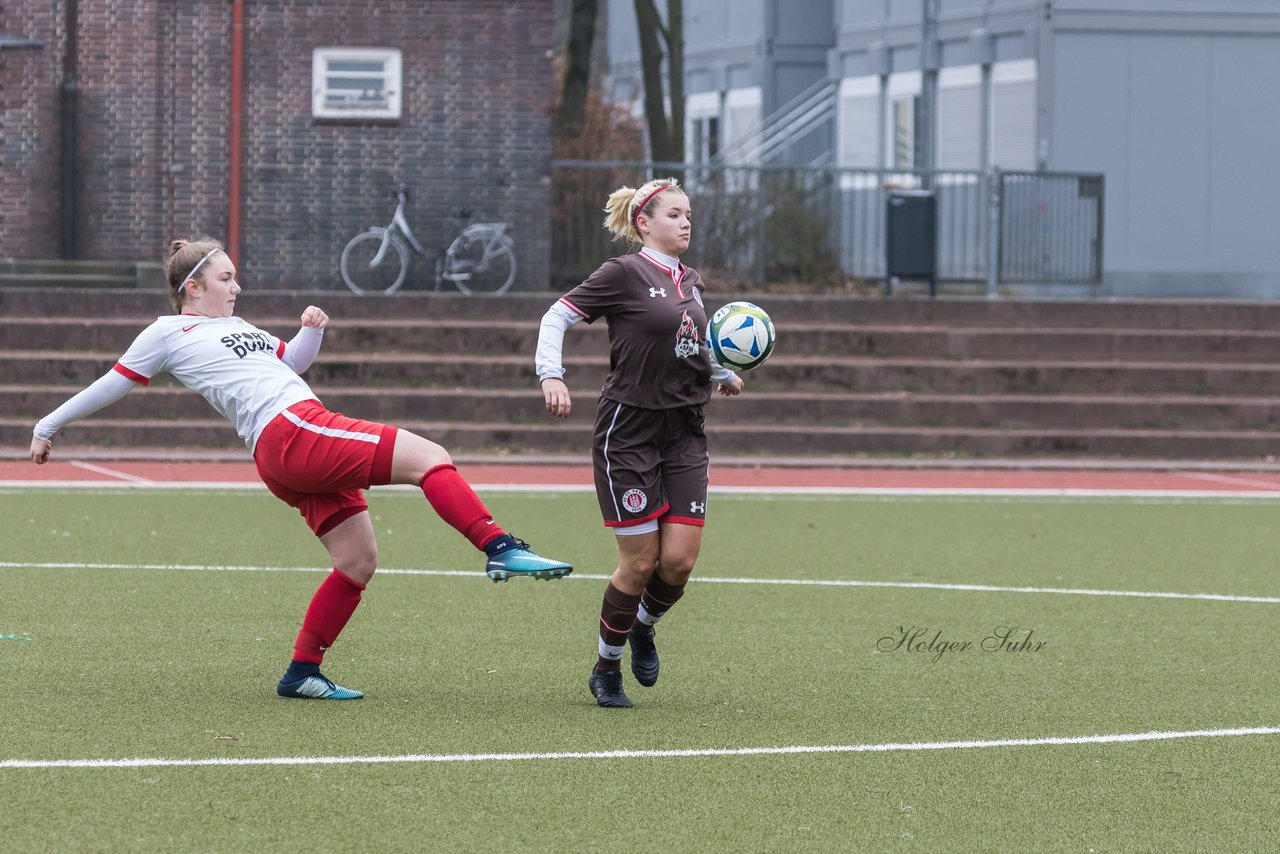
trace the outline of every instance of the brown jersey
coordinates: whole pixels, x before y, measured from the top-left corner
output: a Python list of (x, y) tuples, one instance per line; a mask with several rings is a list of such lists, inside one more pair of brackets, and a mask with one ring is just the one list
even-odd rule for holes
[(704, 286), (697, 272), (683, 265), (674, 270), (646, 253), (635, 253), (608, 260), (587, 279), (559, 301), (580, 315), (589, 323), (601, 317), (606, 318), (610, 340), (610, 372), (601, 391), (602, 398), (638, 408), (658, 410), (705, 404), (711, 397), (711, 361), (704, 338), (708, 319), (700, 294)]

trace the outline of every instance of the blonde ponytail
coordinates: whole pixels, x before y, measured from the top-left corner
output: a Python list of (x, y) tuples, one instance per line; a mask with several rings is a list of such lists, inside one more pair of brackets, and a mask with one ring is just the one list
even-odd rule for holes
[(654, 179), (637, 188), (623, 186), (611, 192), (604, 208), (605, 213), (604, 226), (613, 236), (614, 241), (624, 239), (633, 247), (642, 244), (642, 239), (636, 227), (636, 219), (639, 214), (651, 212), (654, 201), (663, 190), (670, 189), (681, 190), (676, 178)]

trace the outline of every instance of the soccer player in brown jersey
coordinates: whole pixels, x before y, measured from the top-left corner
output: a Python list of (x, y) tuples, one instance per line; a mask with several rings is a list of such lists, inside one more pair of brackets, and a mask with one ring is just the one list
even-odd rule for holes
[(575, 323), (605, 318), (609, 330), (611, 370), (603, 386), (595, 418), (593, 453), (595, 486), (605, 525), (615, 533), (620, 561), (604, 593), (599, 625), (598, 658), (587, 683), (599, 706), (628, 709), (633, 704), (623, 690), (620, 658), (629, 641), (632, 673), (642, 686), (654, 686), (660, 673), (653, 626), (680, 599), (700, 551), (707, 502), (708, 458), (703, 409), (716, 382), (721, 395), (739, 395), (744, 383), (739, 376), (715, 363), (703, 338), (707, 324), (700, 276), (678, 260), (689, 244), (692, 223), (689, 199), (673, 178), (615, 190), (606, 202), (605, 228), (640, 251), (609, 260), (551, 307), (542, 319), (535, 363), (549, 414), (566, 419), (573, 405), (564, 377), (562, 353), (565, 331)]

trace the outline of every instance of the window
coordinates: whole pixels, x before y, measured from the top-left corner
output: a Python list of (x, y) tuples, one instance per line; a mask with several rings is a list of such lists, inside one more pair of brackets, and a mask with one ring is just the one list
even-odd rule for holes
[(891, 133), (892, 144), (891, 148), (892, 168), (906, 170), (920, 169), (919, 162), (922, 152), (917, 149), (915, 137), (919, 121), (920, 98), (914, 96), (894, 98), (892, 104)]
[(692, 128), (691, 151), (693, 162), (704, 163), (710, 162), (720, 151), (719, 118), (715, 116), (694, 119), (691, 123)]
[(315, 118), (399, 119), (401, 115), (401, 55), (399, 50), (386, 49), (318, 48), (313, 51), (313, 90), (312, 111)]
[(879, 104), (880, 78), (876, 76), (865, 76), (860, 78), (846, 78), (841, 81), (839, 93), (838, 166), (846, 168), (881, 168), (878, 136), (881, 124), (878, 118)]

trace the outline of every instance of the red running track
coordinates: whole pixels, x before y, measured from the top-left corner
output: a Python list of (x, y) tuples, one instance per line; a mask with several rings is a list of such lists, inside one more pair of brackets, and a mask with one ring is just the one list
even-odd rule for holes
[[(979, 492), (1036, 491), (1106, 493), (1201, 493), (1231, 495), (1280, 495), (1280, 471), (1251, 471), (977, 468), (834, 468), (733, 465), (712, 467), (712, 485), (718, 487), (746, 487), (760, 489)], [(53, 461), (41, 467), (25, 461), (0, 461), (0, 484), (68, 483), (90, 485), (209, 483), (258, 483), (252, 462)], [(459, 470), (476, 486), (591, 486), (591, 471), (589, 465), (459, 463)]]

